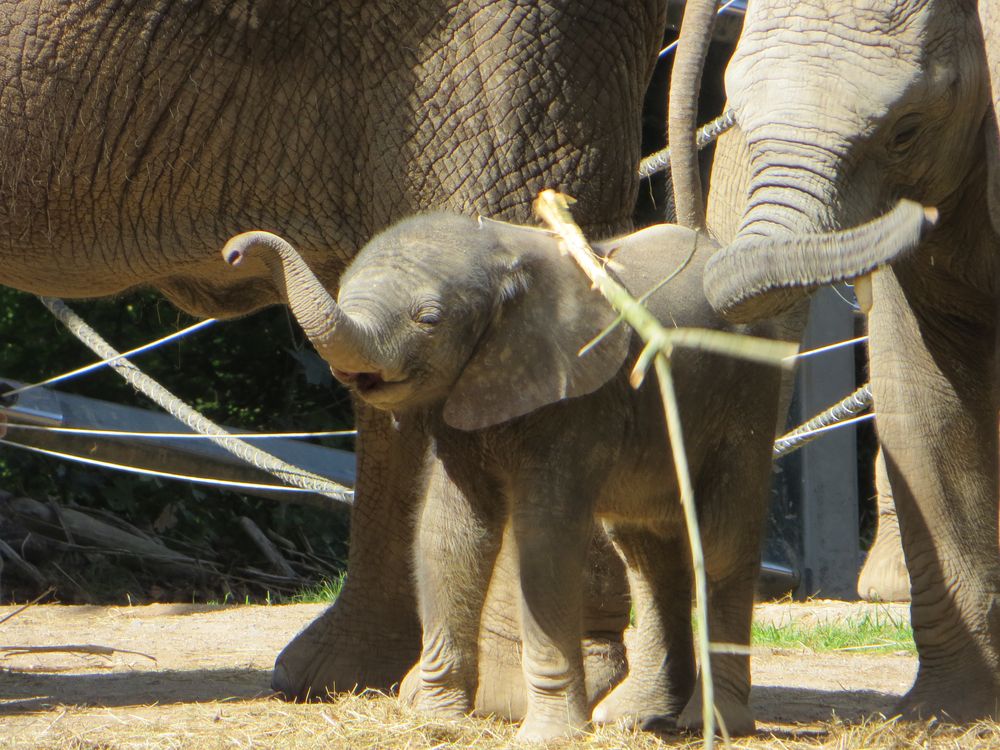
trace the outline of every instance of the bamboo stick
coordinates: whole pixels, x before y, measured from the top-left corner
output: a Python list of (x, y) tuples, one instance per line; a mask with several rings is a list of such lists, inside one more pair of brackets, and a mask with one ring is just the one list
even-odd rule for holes
[(655, 366), (661, 391), (668, 432), (680, 489), (680, 496), (690, 543), (696, 595), (696, 610), (703, 627), (699, 629), (698, 646), (702, 680), (702, 713), (705, 747), (711, 750), (714, 746), (716, 719), (712, 679), (707, 604), (707, 581), (692, 484), (683, 443), (679, 411), (669, 365), (669, 357), (674, 346), (693, 347), (779, 366), (789, 366), (785, 359), (798, 350), (794, 344), (714, 331), (695, 329), (665, 329), (656, 318), (622, 286), (609, 275), (570, 214), (568, 197), (551, 190), (544, 190), (535, 203), (535, 211), (562, 239), (561, 248), (574, 259), (598, 290), (643, 339), (647, 345), (638, 361), (630, 379), (634, 388), (639, 386), (649, 365)]

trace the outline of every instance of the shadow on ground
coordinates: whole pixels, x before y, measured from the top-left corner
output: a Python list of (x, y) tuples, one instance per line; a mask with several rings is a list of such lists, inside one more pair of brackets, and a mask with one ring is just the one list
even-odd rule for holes
[(82, 706), (113, 707), (248, 700), (274, 695), (269, 686), (271, 670), (247, 669), (211, 669), (213, 670), (147, 671), (128, 673), (78, 674), (27, 673), (8, 670), (0, 671), (0, 716), (44, 711), (54, 706)]
[(774, 686), (755, 686), (752, 691), (751, 701), (758, 723), (765, 724), (807, 723), (830, 720), (833, 716), (849, 722), (877, 714), (891, 716), (893, 708), (899, 699), (899, 695), (868, 690), (818, 690), (803, 688), (789, 688)]

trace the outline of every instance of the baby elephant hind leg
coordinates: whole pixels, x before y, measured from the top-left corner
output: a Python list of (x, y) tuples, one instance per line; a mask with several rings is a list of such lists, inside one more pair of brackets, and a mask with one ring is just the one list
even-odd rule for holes
[[(741, 573), (717, 583), (711, 583), (708, 600), (709, 638), (714, 647), (711, 656), (711, 665), (715, 707), (729, 733), (735, 736), (752, 734), (755, 729), (755, 720), (749, 704), (750, 686), (749, 648), (755, 574)], [(700, 676), (694, 693), (678, 721), (679, 727), (698, 731), (703, 728), (701, 680)]]
[(626, 678), (593, 711), (594, 722), (638, 726), (649, 729), (671, 728), (694, 690), (695, 668), (690, 609), (692, 591), (689, 548), (686, 539), (670, 534), (659, 533), (650, 527), (619, 523), (609, 527), (609, 534), (625, 560), (636, 619), (636, 628), (627, 639), (628, 672)]
[(488, 493), (471, 492), (469, 497), (448, 478), (438, 463), (431, 471), (426, 497), (418, 517), (415, 553), (415, 573), (418, 603), (423, 631), (422, 652), (416, 669), (418, 676), (416, 702), (418, 708), (443, 717), (459, 717), (472, 711), (478, 676), (478, 649), (479, 627), (485, 596), (502, 537), (504, 507), (498, 492), (491, 498)]
[[(755, 587), (760, 568), (760, 552), (768, 497), (771, 463), (771, 446), (767, 431), (749, 429), (750, 424), (771, 424), (769, 411), (768, 418), (749, 419), (743, 432), (734, 428), (712, 455), (712, 459), (700, 472), (695, 491), (705, 555), (706, 572), (708, 580), (708, 637), (714, 647), (711, 656), (711, 670), (716, 711), (730, 735), (746, 735), (755, 732), (755, 721), (749, 702), (751, 684), (749, 651)], [(702, 694), (700, 678), (695, 693), (682, 713), (678, 725), (687, 729), (702, 729)]]

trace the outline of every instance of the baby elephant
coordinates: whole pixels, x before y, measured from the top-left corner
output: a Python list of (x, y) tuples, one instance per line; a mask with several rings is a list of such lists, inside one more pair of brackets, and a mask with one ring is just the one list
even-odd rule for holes
[[(231, 239), (223, 253), (231, 265), (255, 256), (268, 265), (299, 322), (337, 377), (371, 405), (396, 413), (416, 410), (425, 421), (438, 460), (427, 473), (425, 498), (418, 515), (415, 569), (423, 638), (417, 705), (444, 716), (468, 713), (477, 681), (477, 639), (484, 598), (505, 527), (510, 524), (519, 562), (522, 599), (520, 612), (527, 708), (519, 739), (544, 739), (580, 732), (590, 719), (581, 656), (581, 590), (585, 556), (595, 518), (601, 520), (626, 561), (638, 628), (628, 650), (629, 675), (593, 709), (594, 721), (700, 721), (691, 621), (692, 580), (686, 536), (657, 384), (652, 373), (640, 390), (631, 389), (627, 379), (642, 342), (623, 325), (582, 356), (577, 353), (616, 317), (547, 231), (441, 213), (415, 216), (377, 235), (358, 255), (343, 277), (337, 302), (331, 298), (288, 244), (273, 235), (255, 231)], [(778, 370), (696, 351), (678, 350), (672, 358), (710, 578), (710, 625), (712, 641), (748, 645), (780, 379)], [(623, 284), (639, 297), (687, 261), (681, 273), (649, 297), (647, 307), (666, 325), (724, 328), (703, 297), (701, 276), (710, 246), (689, 230), (663, 224), (598, 246)], [(751, 732), (748, 656), (730, 653), (713, 659), (716, 702), (730, 731)]]

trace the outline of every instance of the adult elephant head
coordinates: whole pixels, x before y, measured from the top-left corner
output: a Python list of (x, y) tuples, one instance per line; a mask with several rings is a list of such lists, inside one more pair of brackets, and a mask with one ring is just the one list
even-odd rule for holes
[[(705, 291), (714, 307), (735, 320), (753, 320), (783, 311), (819, 284), (864, 275), (914, 248), (941, 212), (952, 212), (983, 139), (979, 135), (985, 108), (981, 33), (974, 10), (959, 2), (907, 2), (888, 5), (860, 0), (820, 7), (792, 0), (750, 3), (741, 38), (726, 73), (727, 94), (749, 152), (751, 176), (747, 208), (735, 240), (714, 258), (705, 275)], [(928, 205), (924, 224), (912, 218), (905, 225), (917, 235), (890, 240), (894, 231), (876, 233), (882, 245), (840, 231), (877, 218), (902, 197)], [(835, 233), (814, 243), (804, 239), (822, 233)]]
[[(716, 254), (705, 271), (705, 290), (714, 306), (733, 320), (751, 320), (787, 309), (819, 283), (852, 270), (855, 276), (893, 261), (871, 276), (870, 372), (886, 469), (894, 493), (912, 588), (912, 620), (920, 661), (917, 679), (899, 707), (903, 712), (966, 719), (997, 714), (1000, 697), (1000, 569), (997, 520), (998, 475), (996, 414), (997, 254), (1000, 242), (991, 222), (987, 197), (988, 174), (996, 174), (996, 129), (989, 105), (987, 56), (999, 58), (993, 25), (982, 26), (975, 3), (956, 0), (849, 1), (824, 3), (802, 0), (756, 0), (749, 4), (743, 34), (727, 72), (727, 91), (745, 149), (746, 201), (734, 240)], [(852, 227), (881, 214), (903, 197), (937, 209), (936, 226), (923, 226), (915, 242), (902, 243), (885, 255), (876, 247), (851, 246)], [(985, 19), (995, 10), (986, 2), (980, 4)], [(892, 255), (908, 243), (911, 251)]]

